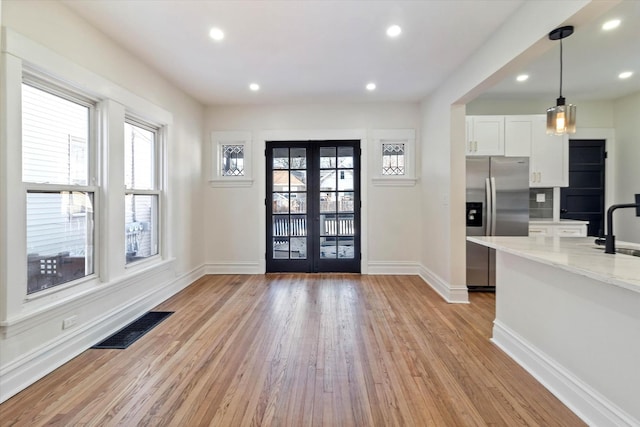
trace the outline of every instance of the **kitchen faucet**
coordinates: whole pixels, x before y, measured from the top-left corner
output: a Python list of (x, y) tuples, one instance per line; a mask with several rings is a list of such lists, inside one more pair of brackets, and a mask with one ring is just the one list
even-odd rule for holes
[(640, 194), (635, 194), (635, 203), (611, 205), (607, 211), (607, 233), (605, 239), (605, 253), (610, 254), (615, 254), (615, 237), (613, 234), (613, 213), (616, 209), (621, 208), (636, 208), (636, 216), (640, 217)]

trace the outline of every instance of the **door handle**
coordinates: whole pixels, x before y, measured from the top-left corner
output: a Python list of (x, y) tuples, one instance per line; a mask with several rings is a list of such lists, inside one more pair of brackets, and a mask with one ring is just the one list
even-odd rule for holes
[(560, 213), (567, 213), (568, 212), (567, 209), (562, 209), (561, 208)]

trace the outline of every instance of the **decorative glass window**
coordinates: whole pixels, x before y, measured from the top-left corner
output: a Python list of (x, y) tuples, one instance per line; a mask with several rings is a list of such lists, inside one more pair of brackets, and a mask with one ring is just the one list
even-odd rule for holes
[(226, 145), (222, 144), (222, 174), (225, 176), (244, 176), (244, 145)]
[(94, 274), (94, 253), (95, 241), (94, 218), (94, 204), (97, 190), (92, 184), (91, 152), (96, 149), (92, 144), (92, 118), (96, 107), (93, 102), (67, 90), (26, 76), (22, 86), (22, 177), (26, 190), (27, 294), (31, 294)]
[(415, 131), (412, 129), (392, 129), (388, 130), (375, 130), (372, 132), (376, 165), (377, 172), (372, 178), (373, 185), (392, 186), (414, 186), (417, 180), (415, 173)]
[(209, 180), (210, 184), (215, 187), (240, 187), (251, 186), (253, 182), (251, 174), (251, 133), (243, 131), (218, 131), (212, 132), (211, 139), (211, 176)]
[(401, 143), (383, 143), (382, 146), (383, 155), (382, 162), (382, 175), (405, 175), (405, 144)]
[(158, 237), (159, 213), (159, 202), (160, 196), (158, 170), (158, 147), (157, 138), (159, 129), (147, 124), (137, 122), (127, 118), (124, 126), (125, 136), (124, 140), (125, 152), (125, 252), (127, 264), (148, 258), (159, 253)]

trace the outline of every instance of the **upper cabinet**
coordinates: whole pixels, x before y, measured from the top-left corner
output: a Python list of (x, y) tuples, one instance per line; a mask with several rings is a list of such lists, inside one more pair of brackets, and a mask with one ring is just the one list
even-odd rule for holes
[(466, 116), (466, 154), (469, 156), (480, 156), (505, 155), (505, 116), (490, 116)]
[(530, 168), (530, 187), (566, 187), (569, 185), (568, 178), (568, 135), (559, 136), (546, 134), (546, 116), (537, 114), (534, 118), (534, 131), (531, 145)]
[(466, 116), (467, 136), (466, 156), (483, 155), (501, 155), (513, 157), (530, 157), (530, 187), (568, 187), (568, 136), (547, 135), (546, 130), (546, 115), (508, 115), (506, 116)]
[(518, 157), (529, 157), (531, 154), (531, 148), (534, 130), (534, 118), (538, 116), (528, 115), (513, 115), (511, 116), (505, 116), (505, 156)]

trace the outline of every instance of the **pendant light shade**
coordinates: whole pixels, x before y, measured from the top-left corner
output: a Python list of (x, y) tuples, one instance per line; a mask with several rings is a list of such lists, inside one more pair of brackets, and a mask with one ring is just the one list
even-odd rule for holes
[(559, 135), (576, 132), (576, 106), (571, 104), (567, 105), (565, 99), (562, 95), (562, 74), (563, 68), (562, 43), (562, 39), (570, 36), (573, 32), (573, 26), (564, 26), (556, 29), (549, 33), (549, 40), (560, 40), (560, 87), (559, 96), (556, 102), (556, 106), (547, 109), (547, 133)]

